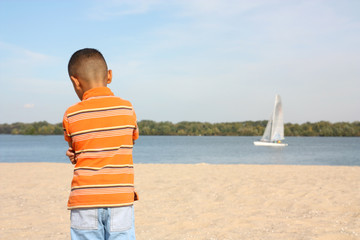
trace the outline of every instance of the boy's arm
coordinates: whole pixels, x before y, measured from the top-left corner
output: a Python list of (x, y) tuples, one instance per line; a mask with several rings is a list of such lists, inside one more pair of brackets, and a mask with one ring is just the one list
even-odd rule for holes
[(75, 152), (72, 147), (72, 142), (68, 142), (69, 146), (69, 147), (66, 153), (66, 156), (68, 156), (70, 161), (71, 161), (72, 164), (76, 164), (77, 161), (75, 157)]
[(133, 137), (132, 135), (133, 140), (133, 144), (135, 144), (135, 140), (137, 140), (139, 136), (139, 130), (137, 122), (137, 119), (135, 111), (133, 111), (133, 114), (135, 122), (135, 129), (133, 131)]
[(69, 147), (66, 153), (66, 156), (68, 156), (72, 164), (76, 164), (77, 161), (75, 156), (75, 152), (73, 148), (72, 147), (72, 140), (69, 134), (68, 129), (68, 121), (66, 111), (63, 117), (63, 123), (64, 137), (66, 142), (67, 140)]
[(133, 132), (133, 139), (134, 141), (138, 139), (139, 135), (139, 129), (137, 125), (137, 123)]

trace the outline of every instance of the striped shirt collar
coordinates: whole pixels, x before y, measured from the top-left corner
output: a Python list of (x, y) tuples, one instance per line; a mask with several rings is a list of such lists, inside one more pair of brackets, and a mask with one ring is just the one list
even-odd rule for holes
[(85, 92), (83, 96), (82, 100), (87, 100), (88, 98), (102, 96), (114, 96), (113, 92), (107, 87), (96, 87), (98, 88), (93, 88)]

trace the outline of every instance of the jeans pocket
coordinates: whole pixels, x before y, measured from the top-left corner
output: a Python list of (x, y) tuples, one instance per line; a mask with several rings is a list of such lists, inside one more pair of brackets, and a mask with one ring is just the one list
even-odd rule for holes
[(75, 210), (71, 210), (71, 228), (82, 230), (94, 230), (98, 229), (98, 209), (73, 209)]
[(126, 207), (121, 207), (111, 208), (111, 217), (110, 221), (111, 221), (110, 231), (115, 232), (119, 232), (126, 231), (130, 229), (131, 229), (134, 218), (134, 215), (133, 206), (128, 206)]

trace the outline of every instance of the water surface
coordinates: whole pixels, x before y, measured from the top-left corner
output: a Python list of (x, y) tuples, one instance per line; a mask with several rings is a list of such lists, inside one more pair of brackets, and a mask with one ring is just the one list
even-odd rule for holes
[[(189, 136), (141, 136), (137, 141), (134, 148), (134, 163), (186, 163), (190, 164), (197, 163), (226, 164), (265, 164), (298, 165), (333, 165), (360, 166), (360, 138), (332, 137), (289, 137), (285, 140), (290, 146), (280, 148), (276, 147), (268, 147), (254, 146), (253, 141), (258, 140), (258, 137), (207, 137), (203, 136), (199, 137)], [(68, 159), (65, 155), (67, 145), (62, 136), (34, 136), (12, 135), (0, 135), (0, 162), (59, 162), (68, 163)]]

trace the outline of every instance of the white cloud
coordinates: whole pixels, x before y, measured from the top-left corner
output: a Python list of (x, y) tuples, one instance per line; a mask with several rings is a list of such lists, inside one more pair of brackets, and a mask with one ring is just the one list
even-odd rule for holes
[(39, 61), (44, 62), (48, 61), (52, 59), (53, 58), (44, 54), (39, 53), (27, 50), (23, 50), (23, 54), (29, 58), (35, 61)]
[(244, 13), (260, 7), (265, 7), (269, 5), (275, 4), (282, 1), (276, 0), (253, 0), (251, 1), (245, 0), (174, 0), (170, 1), (166, 0), (120, 0), (104, 1), (98, 0), (88, 11), (88, 17), (97, 20), (107, 20), (114, 17), (129, 15), (134, 15), (145, 14), (155, 10), (160, 10), (162, 9), (168, 12), (170, 11), (179, 16), (188, 16), (201, 17), (205, 16), (213, 18), (216, 17), (227, 17)]
[(26, 61), (31, 64), (31, 63), (38, 62), (46, 62), (55, 60), (55, 57), (50, 56), (42, 53), (32, 51), (28, 49), (26, 49), (20, 46), (15, 45), (10, 43), (2, 42), (0, 40), (0, 51), (2, 54), (2, 58), (7, 57), (10, 59), (22, 58), (26, 58), (23, 60)]
[(18, 76), (29, 76), (35, 73), (40, 74), (43, 72), (45, 67), (48, 68), (52, 66), (57, 66), (58, 61), (59, 61), (57, 57), (50, 56), (45, 54), (33, 51), (13, 44), (2, 42), (0, 40), (0, 81), (5, 81), (5, 79), (12, 79)]
[[(49, 68), (54, 71), (58, 68), (59, 64), (59, 59), (55, 57), (38, 52), (27, 49), (13, 44), (2, 42), (0, 40), (0, 82), (4, 82), (11, 78), (13, 81), (13, 86), (20, 86), (24, 83), (30, 81), (30, 78), (38, 78), (45, 74), (44, 68), (49, 72)], [(19, 79), (20, 77), (24, 81), (16, 81), (13, 79)]]
[(88, 13), (88, 17), (95, 20), (106, 20), (115, 17), (130, 15), (144, 14), (152, 9), (154, 5), (158, 5), (164, 1), (156, 0), (114, 0), (112, 1), (96, 1), (96, 3), (93, 7), (89, 9)]
[(279, 0), (271, 0), (273, 1), (265, 0), (254, 0), (250, 1), (246, 0), (195, 0), (197, 1), (191, 0), (180, 0), (175, 3), (183, 7), (182, 15), (201, 16), (206, 16), (214, 18), (221, 17), (230, 17), (234, 15), (244, 14), (245, 13), (261, 7), (265, 7), (269, 5), (275, 4), (279, 2)]
[(32, 103), (28, 103), (24, 105), (24, 108), (29, 109), (36, 107), (34, 106), (36, 105)]

